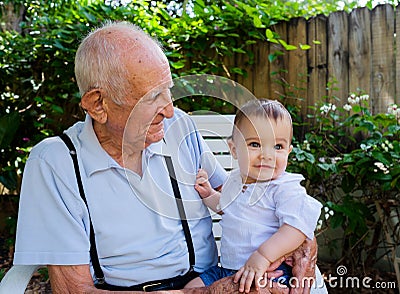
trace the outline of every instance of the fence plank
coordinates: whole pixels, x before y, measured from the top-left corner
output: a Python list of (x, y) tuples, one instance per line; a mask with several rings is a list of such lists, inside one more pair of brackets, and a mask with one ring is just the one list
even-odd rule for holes
[(257, 98), (270, 98), (271, 92), (270, 63), (268, 59), (269, 53), (269, 46), (268, 42), (261, 41), (256, 45), (258, 45), (254, 53), (256, 62), (254, 69), (254, 75), (253, 92)]
[(307, 52), (299, 48), (301, 44), (304, 45), (307, 43), (307, 39), (306, 20), (303, 18), (296, 18), (291, 21), (288, 26), (288, 42), (292, 45), (296, 45), (299, 49), (288, 52), (288, 67), (287, 80), (288, 84), (287, 95), (286, 97), (289, 104), (300, 106), (302, 110), (306, 110), (307, 106), (307, 72), (308, 74), (307, 65)]
[[(246, 72), (246, 76), (238, 75), (237, 76), (237, 82), (246, 88), (250, 91), (254, 93), (254, 85), (253, 85), (255, 77), (254, 72), (256, 68), (260, 66), (261, 66), (264, 70), (265, 66), (261, 65), (258, 59), (255, 59), (255, 64), (250, 64), (249, 61), (249, 56), (246, 54), (236, 54), (236, 64)], [(250, 54), (259, 48), (259, 44), (254, 46), (252, 45), (247, 48), (251, 53)], [(269, 83), (269, 80), (265, 82)]]
[(372, 55), (371, 24), (370, 17), (370, 11), (366, 8), (362, 8), (351, 11), (349, 18), (349, 28), (350, 26), (349, 37), (350, 42), (349, 46), (349, 93), (355, 93), (362, 91), (371, 94), (372, 87), (371, 83)]
[(329, 96), (333, 95), (340, 99), (339, 101), (332, 101), (331, 97), (325, 102), (335, 102), (342, 106), (348, 96), (349, 89), (348, 79), (349, 81), (349, 53), (348, 14), (342, 11), (330, 14), (328, 18), (328, 68), (329, 76), (328, 78), (331, 83), (328, 92)]
[[(399, 106), (400, 102), (400, 52), (399, 48), (400, 44), (400, 10), (398, 6), (396, 9), (396, 16), (395, 14), (396, 20), (396, 36), (395, 41), (397, 45), (396, 56), (395, 54), (396, 66), (396, 82), (395, 86), (396, 86), (395, 90), (396, 94), (394, 98), (392, 103), (397, 103)], [(385, 112), (387, 111), (384, 108)]]
[[(307, 44), (311, 44), (311, 48), (308, 53), (309, 80), (308, 91), (307, 105), (312, 106), (326, 94), (327, 76), (327, 32), (327, 17), (320, 15), (309, 20), (308, 25), (308, 35)], [(314, 44), (314, 40), (320, 42), (320, 44)], [(309, 109), (307, 112), (311, 112)]]
[(380, 5), (374, 8), (371, 21), (372, 28), (372, 92), (371, 103), (373, 113), (383, 112), (387, 109), (387, 105), (395, 98), (395, 87), (394, 36), (394, 15), (393, 6), (386, 4), (388, 5)]
[[(282, 98), (286, 96), (286, 88), (287, 80), (286, 82), (287, 62), (287, 54), (283, 54), (285, 55), (278, 56), (276, 60), (270, 63), (271, 87), (271, 99), (277, 99)], [(278, 24), (273, 26), (273, 30), (279, 35), (281, 39), (285, 40), (287, 43), (287, 22), (281, 22)], [(271, 55), (276, 51), (280, 51), (284, 52), (282, 46), (275, 44), (271, 43), (270, 47)]]

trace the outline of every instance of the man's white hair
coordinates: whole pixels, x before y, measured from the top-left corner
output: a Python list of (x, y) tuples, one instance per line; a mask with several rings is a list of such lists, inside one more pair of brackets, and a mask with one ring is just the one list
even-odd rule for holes
[[(122, 51), (119, 43), (114, 41), (116, 39), (105, 37), (113, 31), (122, 31), (135, 32), (147, 39), (151, 39), (161, 48), (159, 42), (148, 35), (139, 27), (129, 22), (122, 22), (106, 21), (99, 27), (90, 32), (82, 41), (77, 51), (75, 58), (75, 75), (81, 96), (93, 89), (102, 89), (116, 104), (123, 105), (128, 94), (129, 86), (127, 80), (128, 73), (124, 61)], [(133, 50), (132, 54), (136, 54)]]

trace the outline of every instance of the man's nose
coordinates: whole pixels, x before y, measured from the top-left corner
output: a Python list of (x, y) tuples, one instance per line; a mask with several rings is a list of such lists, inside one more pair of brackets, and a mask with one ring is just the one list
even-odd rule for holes
[(174, 110), (172, 101), (170, 102), (162, 109), (160, 113), (166, 118), (171, 118), (173, 116), (174, 112)]

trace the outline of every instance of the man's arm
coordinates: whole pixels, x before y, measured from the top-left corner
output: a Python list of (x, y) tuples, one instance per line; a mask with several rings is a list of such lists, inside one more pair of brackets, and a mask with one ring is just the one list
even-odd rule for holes
[(299, 287), (292, 288), (290, 292), (292, 294), (306, 294), (310, 293), (310, 289), (312, 284), (313, 279), (315, 279), (315, 268), (317, 260), (317, 256), (318, 248), (315, 236), (313, 240), (306, 239), (303, 243), (298, 249), (294, 251), (292, 255), (293, 263), (292, 273), (299, 283)]
[(104, 293), (108, 291), (105, 291), (96, 289), (94, 286), (89, 267), (89, 265), (47, 265), (48, 269), (52, 291), (54, 294), (61, 293)]
[[(48, 265), (50, 280), (52, 289), (52, 293), (57, 294), (77, 293), (104, 294), (142, 294), (145, 292), (135, 291), (128, 292), (126, 291), (109, 291), (96, 289), (93, 283), (89, 268), (89, 265)], [(222, 294), (220, 293), (229, 294), (238, 293), (238, 284), (234, 283), (232, 277), (228, 277), (217, 281), (208, 287), (196, 288), (168, 291), (160, 291), (152, 292), (155, 294)], [(258, 293), (262, 294), (271, 293), (288, 293), (287, 289), (274, 289), (272, 292), (267, 288), (256, 291), (253, 289), (248, 293), (253, 294)]]

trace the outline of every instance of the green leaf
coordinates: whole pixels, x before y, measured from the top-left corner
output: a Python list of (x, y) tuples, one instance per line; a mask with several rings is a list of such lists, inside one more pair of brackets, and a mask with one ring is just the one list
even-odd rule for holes
[(380, 151), (374, 150), (372, 153), (373, 158), (377, 160), (378, 161), (382, 162), (384, 165), (388, 166), (390, 165), (390, 161), (385, 158), (384, 153), (383, 155)]
[(279, 43), (285, 48), (285, 50), (289, 51), (298, 49), (297, 48), (297, 47), (293, 45), (287, 44), (286, 41), (285, 41), (281, 39), (279, 39)]
[(279, 43), (275, 38), (274, 33), (269, 29), (267, 29), (266, 32), (266, 36), (268, 41), (274, 43), (278, 44)]
[(370, 178), (374, 180), (385, 181), (390, 181), (392, 180), (392, 176), (389, 174), (385, 174), (381, 172), (375, 172), (377, 173), (372, 173), (370, 176)]
[(308, 50), (312, 47), (311, 46), (306, 44), (302, 45), (304, 44), (299, 44), (301, 50)]
[(231, 68), (231, 72), (234, 73), (241, 75), (244, 75), (244, 73), (242, 69), (237, 67), (233, 67), (235, 68)]
[(253, 18), (253, 23), (256, 28), (261, 28), (265, 27), (262, 22), (262, 21), (258, 15), (255, 15)]
[(268, 59), (270, 63), (274, 62), (277, 58), (277, 55), (275, 54), (269, 54), (268, 57)]
[(55, 112), (61, 114), (65, 113), (64, 112), (63, 108), (57, 105), (53, 105), (55, 104), (51, 105), (51, 107), (54, 113)]
[(182, 61), (180, 61), (174, 62), (170, 60), (170, 65), (175, 69), (180, 69), (184, 67), (185, 65), (186, 64)]
[(9, 146), (14, 138), (15, 135), (19, 127), (20, 123), (20, 116), (18, 112), (12, 112), (14, 113), (7, 114), (2, 117), (0, 117), (0, 146), (1, 148), (5, 148)]
[(313, 44), (320, 45), (321, 43), (321, 42), (317, 40), (313, 40), (313, 42), (312, 40)]

